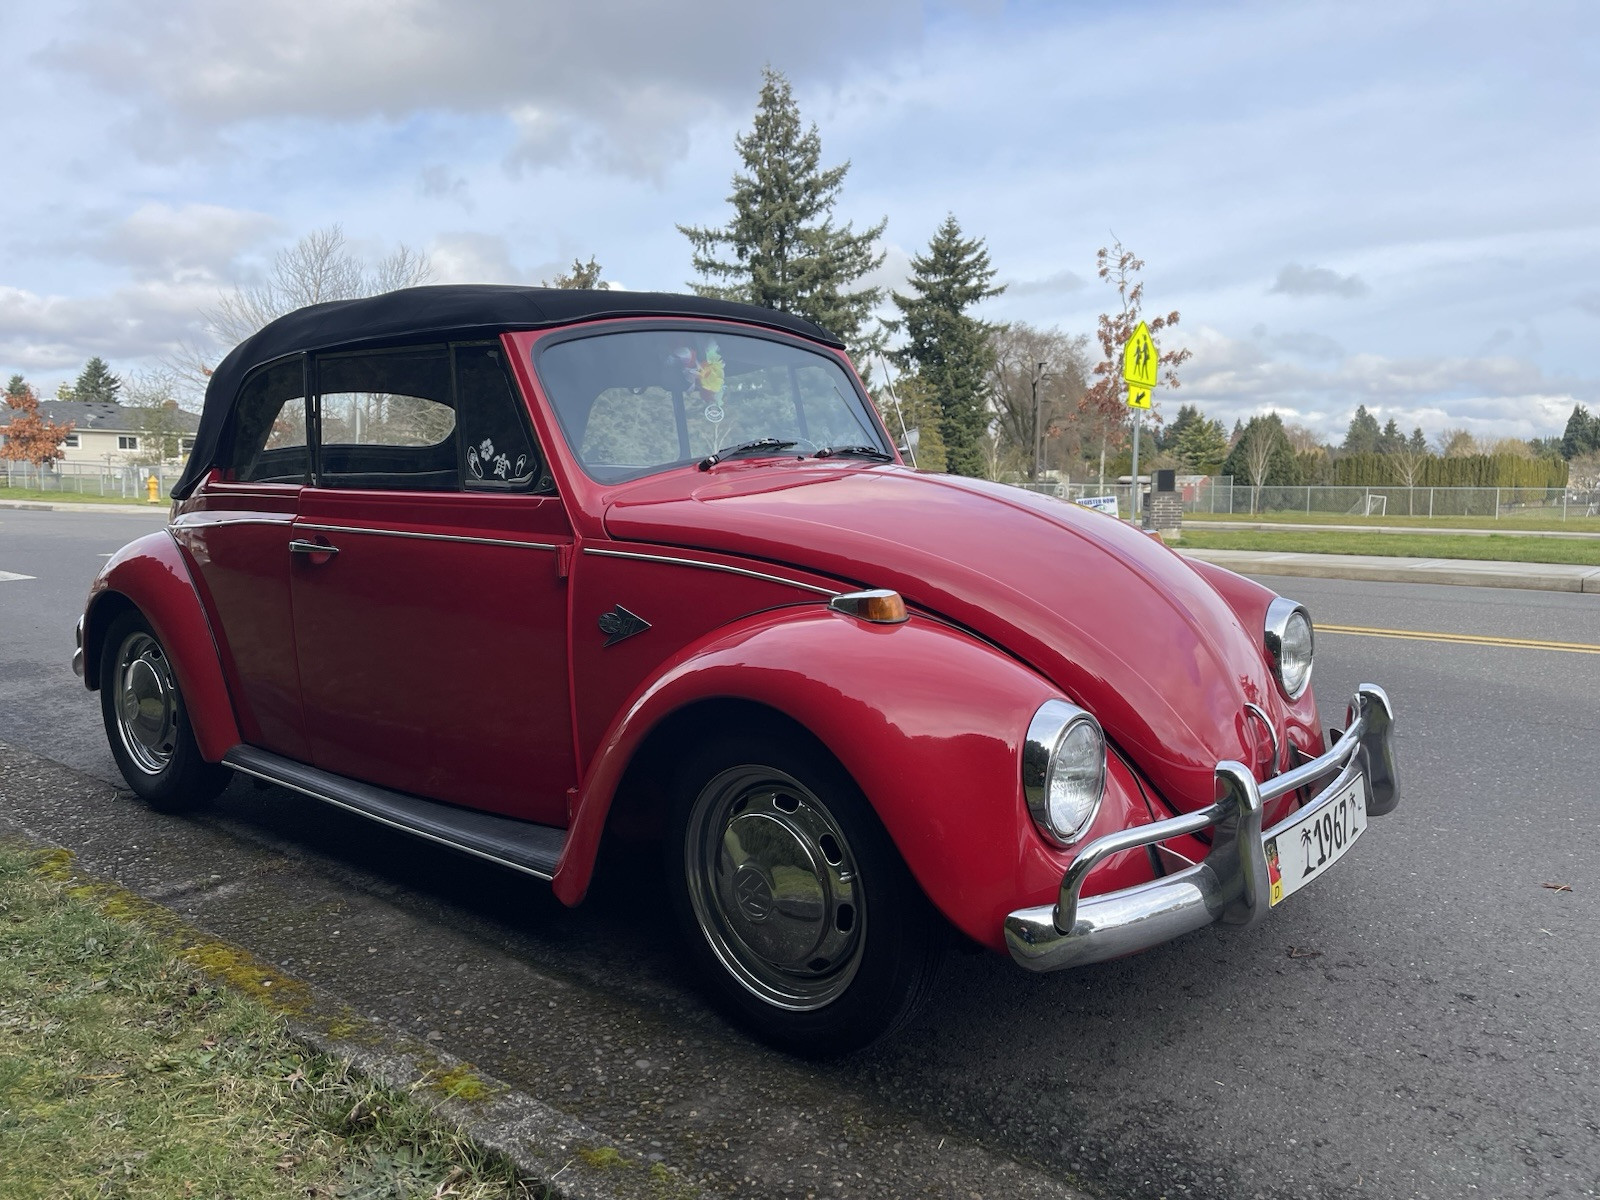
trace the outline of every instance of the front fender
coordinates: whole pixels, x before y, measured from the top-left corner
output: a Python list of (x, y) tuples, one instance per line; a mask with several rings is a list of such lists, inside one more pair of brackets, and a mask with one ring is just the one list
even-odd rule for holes
[[(920, 615), (901, 625), (875, 625), (825, 609), (772, 611), (735, 622), (681, 653), (635, 693), (609, 728), (581, 788), (569, 837), (552, 886), (563, 903), (576, 904), (586, 892), (609, 809), (628, 764), (652, 729), (676, 711), (702, 699), (743, 699), (781, 712), (805, 727), (833, 753), (863, 791), (930, 900), (962, 931), (985, 944), (1003, 949), (1003, 918), (1027, 896), (1054, 897), (1070, 855), (1046, 845), (1028, 817), (1020, 786), (1020, 755), (1028, 723), (1040, 704), (1061, 694), (1045, 678), (972, 636)], [(1116, 782), (1091, 831), (1148, 820), (1126, 771), (1113, 771)], [(1125, 875), (1128, 864), (1107, 864), (1108, 875)]]
[(122, 548), (104, 566), (92, 584), (86, 605), (84, 625), (85, 683), (91, 690), (99, 687), (99, 668), (106, 631), (117, 615), (131, 605), (149, 622), (172, 664), (202, 758), (214, 762), (242, 740), (220, 666), (217, 646), (189, 569), (171, 535), (163, 530), (140, 538)]

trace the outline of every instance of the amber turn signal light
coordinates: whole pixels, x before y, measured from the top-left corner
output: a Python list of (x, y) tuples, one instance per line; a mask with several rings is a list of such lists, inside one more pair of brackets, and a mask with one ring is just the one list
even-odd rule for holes
[(902, 596), (896, 591), (885, 589), (874, 589), (834, 597), (829, 602), (829, 606), (836, 611), (874, 623), (889, 624), (904, 623), (908, 618), (908, 612)]

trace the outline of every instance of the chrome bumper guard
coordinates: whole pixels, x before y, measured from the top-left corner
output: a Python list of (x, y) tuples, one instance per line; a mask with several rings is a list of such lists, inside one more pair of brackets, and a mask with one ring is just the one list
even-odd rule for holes
[[(1005, 937), (1013, 959), (1031, 971), (1051, 971), (1124, 956), (1162, 943), (1214, 922), (1241, 929), (1258, 922), (1270, 911), (1268, 870), (1263, 843), (1288, 825), (1330, 803), (1357, 774), (1366, 776), (1369, 815), (1383, 815), (1395, 809), (1400, 795), (1392, 747), (1393, 710), (1385, 691), (1376, 685), (1360, 684), (1351, 702), (1349, 726), (1327, 753), (1259, 785), (1247, 767), (1231, 760), (1216, 766), (1219, 800), (1206, 809), (1101, 837), (1081, 849), (1064, 875), (1057, 903), (1015, 911), (1006, 918)], [(1213, 845), (1203, 861), (1168, 876), (1115, 892), (1080, 899), (1083, 881), (1099, 863), (1118, 852), (1150, 845), (1211, 828)], [(1269, 801), (1332, 776), (1331, 781), (1307, 804), (1271, 830), (1262, 830), (1263, 808)]]
[(82, 678), (85, 673), (85, 661), (83, 645), (85, 617), (80, 616), (75, 627), (76, 646), (71, 661), (72, 668), (75, 674)]

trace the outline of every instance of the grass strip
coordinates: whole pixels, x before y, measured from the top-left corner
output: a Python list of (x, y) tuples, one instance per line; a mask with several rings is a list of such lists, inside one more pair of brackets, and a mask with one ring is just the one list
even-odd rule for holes
[(1600, 517), (1585, 517), (1586, 504), (1570, 506), (1568, 518), (1563, 521), (1560, 507), (1513, 510), (1498, 518), (1489, 513), (1473, 516), (1410, 516), (1403, 514), (1362, 516), (1357, 514), (1293, 511), (1276, 511), (1257, 513), (1209, 513), (1202, 510), (1185, 515), (1188, 519), (1210, 522), (1309, 524), (1440, 529), (1494, 529), (1498, 527), (1521, 530), (1555, 532), (1600, 532)]
[(105, 889), (74, 886), (65, 852), (46, 853), (0, 841), (0, 1163), (7, 1200), (53, 1197), (251, 1198), (514, 1197), (541, 1196), (501, 1158), (483, 1151), (417, 1097), (360, 1078), (343, 1059), (309, 1053), (287, 1033), (282, 1016), (182, 958), (172, 944), (135, 917), (108, 915)]
[(1503, 536), (1435, 535), (1408, 535), (1401, 537), (1378, 533), (1355, 533), (1336, 531), (1183, 530), (1179, 546), (1185, 548), (1294, 553), (1312, 553), (1580, 565), (1600, 567), (1600, 541)]
[(171, 502), (165, 496), (156, 504), (149, 504), (145, 495), (141, 492), (138, 496), (114, 494), (101, 495), (96, 492), (79, 493), (74, 491), (53, 489), (47, 490), (0, 486), (0, 500), (29, 502), (134, 505), (142, 505), (156, 512), (163, 511)]

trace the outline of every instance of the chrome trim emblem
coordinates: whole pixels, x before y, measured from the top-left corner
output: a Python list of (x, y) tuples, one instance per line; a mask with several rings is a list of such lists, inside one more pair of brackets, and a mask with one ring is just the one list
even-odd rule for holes
[(604, 645), (608, 647), (636, 634), (641, 633), (651, 628), (650, 624), (618, 603), (612, 611), (602, 614), (598, 619), (599, 629), (608, 636)]

